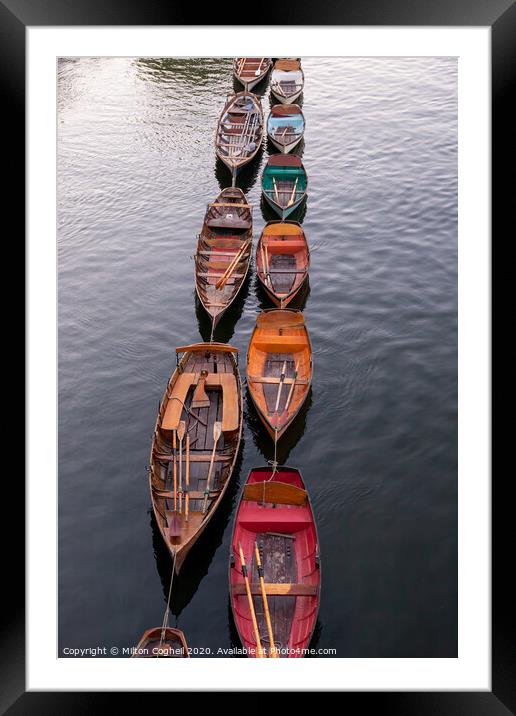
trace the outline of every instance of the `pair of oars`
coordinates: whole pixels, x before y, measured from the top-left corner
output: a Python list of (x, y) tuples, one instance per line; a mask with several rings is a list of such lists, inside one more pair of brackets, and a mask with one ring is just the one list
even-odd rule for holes
[[(177, 497), (179, 497), (179, 513), (182, 513), (182, 504), (183, 496), (185, 496), (185, 518), (188, 522), (189, 496), (189, 482), (190, 460), (190, 435), (186, 434), (186, 444), (185, 489), (183, 489), (183, 473), (182, 446), (184, 437), (186, 430), (186, 425), (185, 421), (180, 421), (177, 430), (173, 430), (173, 439), (172, 443), (173, 453), (173, 476), (174, 498), (174, 512), (177, 512)], [(179, 442), (179, 486), (177, 483), (176, 456), (176, 435)]]
[[(282, 390), (286, 377), (286, 371), (287, 361), (284, 361), (279, 381), (274, 414), (278, 413), (278, 412)], [(293, 394), (298, 374), (299, 368), (299, 361), (296, 362), (294, 374), (287, 399), (284, 407), (282, 413), (288, 410)]]
[(215, 285), (215, 289), (219, 290), (223, 287), (229, 278), (236, 268), (238, 264), (241, 260), (245, 252), (250, 245), (250, 240), (246, 240), (229, 264), (225, 271)]
[(271, 289), (273, 288), (271, 279), (269, 271), (269, 266), (267, 245), (262, 242), (260, 245), (261, 249), (262, 258), (263, 272), (265, 276), (265, 280), (268, 284)]
[[(248, 571), (241, 543), (238, 542), (241, 565), (241, 569), (244, 579), (255, 639), (257, 646), (257, 658), (265, 658), (266, 654), (262, 646), (259, 631), (249, 580)], [(267, 627), (270, 645), (269, 654), (271, 658), (278, 658), (278, 656), (274, 640), (271, 620), (264, 580), (264, 574), (258, 546), (255, 542), (255, 549), (256, 563), (260, 581), (261, 591)]]

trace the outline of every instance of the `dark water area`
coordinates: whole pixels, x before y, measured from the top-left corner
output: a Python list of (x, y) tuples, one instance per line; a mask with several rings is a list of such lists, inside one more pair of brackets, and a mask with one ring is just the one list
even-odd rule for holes
[[(303, 308), (314, 351), (314, 378), (310, 398), (294, 426), (279, 443), (278, 460), (301, 470), (312, 500), (319, 532), (323, 591), (313, 647), (336, 650), (337, 657), (452, 657), (457, 655), (457, 66), (455, 58), (303, 58), (305, 85), (302, 104), (307, 129), (300, 152), (309, 177), (309, 198), (300, 216), (311, 250), (310, 284), (295, 306)], [(145, 629), (162, 624), (172, 563), (152, 519), (146, 469), (158, 403), (175, 364), (175, 346), (210, 338), (210, 323), (195, 299), (193, 256), (207, 203), (231, 182), (229, 171), (214, 158), (214, 130), (227, 93), (234, 89), (230, 60), (96, 58), (60, 61), (58, 71), (59, 469), (59, 648), (133, 647)], [(230, 534), (238, 495), (249, 469), (273, 458), (273, 446), (246, 395), (241, 456), (226, 498), (174, 582), (170, 625), (184, 629), (189, 646), (215, 650), (239, 645), (229, 607), (227, 575)], [(258, 285), (253, 268), (243, 290), (216, 330), (215, 338), (239, 347), (242, 378), (248, 342), (259, 310), (271, 306)], [(271, 149), (264, 141), (263, 150), (237, 180), (254, 206), (254, 245), (270, 214), (260, 201), (260, 175)], [(271, 102), (267, 82), (257, 87), (267, 117)]]

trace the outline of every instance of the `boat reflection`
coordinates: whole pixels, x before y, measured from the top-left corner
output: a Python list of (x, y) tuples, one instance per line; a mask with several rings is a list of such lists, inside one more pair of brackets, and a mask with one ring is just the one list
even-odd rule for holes
[[(278, 215), (267, 202), (261, 193), (260, 206), (263, 218), (265, 222), (276, 221), (280, 218)], [(288, 221), (295, 221), (302, 224), (307, 211), (308, 195), (305, 200), (288, 216)]]
[[(265, 98), (268, 88), (268, 84), (270, 73), (270, 71), (259, 83), (252, 88), (251, 92), (261, 99)], [(244, 91), (244, 87), (236, 78), (233, 73), (233, 89), (235, 93)]]
[[(283, 104), (278, 100), (276, 98), (271, 91), (269, 94), (269, 103), (270, 107), (280, 104)], [(301, 94), (296, 100), (294, 103), (295, 104), (302, 108), (303, 106), (304, 93), (301, 93)]]
[[(240, 188), (247, 194), (253, 187), (257, 180), (259, 174), (263, 153), (263, 140), (259, 149), (253, 160), (244, 166), (239, 172), (236, 178), (236, 186)], [(232, 182), (231, 172), (225, 164), (216, 156), (214, 173), (221, 190), (231, 186)]]
[[(307, 416), (313, 401), (313, 390), (311, 385), (306, 398), (297, 416), (277, 443), (276, 459), (279, 465), (285, 465), (291, 452), (296, 446), (304, 434), (306, 427)], [(266, 461), (274, 460), (274, 445), (273, 441), (259, 417), (250, 394), (249, 389), (246, 385), (244, 407), (244, 420), (252, 435), (254, 443)]]
[[(181, 613), (188, 605), (196, 593), (202, 580), (206, 575), (217, 550), (222, 543), (224, 533), (229, 523), (239, 490), (244, 442), (243, 437), (233, 473), (224, 498), (206, 528), (192, 548), (182, 567), (179, 575), (175, 575), (173, 585), (170, 606), (170, 611), (177, 619)], [(162, 584), (164, 599), (166, 603), (168, 599), (172, 569), (172, 561), (168, 550), (164, 542), (152, 510), (150, 510), (150, 521), (152, 533), (152, 541), (157, 570)]]
[[(309, 276), (298, 293), (287, 306), (290, 308), (303, 311), (305, 309), (310, 293), (310, 287)], [(275, 307), (263, 288), (263, 286), (255, 275), (254, 288), (260, 310), (266, 310)]]
[(228, 58), (167, 58), (157, 57), (155, 58), (137, 58), (134, 62), (137, 71), (144, 79), (163, 84), (183, 82), (190, 88), (192, 84), (213, 86), (213, 80), (219, 78), (222, 73), (231, 72), (232, 60)]

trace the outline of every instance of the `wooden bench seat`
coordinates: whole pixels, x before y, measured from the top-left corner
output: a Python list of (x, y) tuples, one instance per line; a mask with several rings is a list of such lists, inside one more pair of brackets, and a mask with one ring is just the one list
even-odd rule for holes
[[(279, 384), (280, 380), (280, 377), (270, 376), (248, 376), (248, 381), (256, 383), (273, 384)], [(296, 378), (296, 381), (292, 378), (285, 378), (283, 382), (287, 385), (291, 384), (295, 382), (297, 386), (298, 385), (308, 385), (308, 380), (301, 378)]]
[(308, 345), (306, 337), (298, 335), (294, 336), (286, 334), (287, 335), (261, 335), (253, 342), (253, 346), (257, 349), (266, 352), (292, 352)]
[[(265, 588), (266, 594), (272, 596), (316, 596), (318, 593), (318, 585), (313, 585), (298, 583), (269, 583), (265, 582)], [(240, 596), (247, 595), (245, 583), (239, 583), (232, 586), (233, 595)], [(261, 585), (258, 583), (252, 583), (250, 587), (252, 595), (261, 595)]]
[[(222, 421), (222, 432), (231, 432), (238, 429), (239, 401), (237, 383), (233, 373), (209, 373), (206, 377), (205, 388), (212, 388), (220, 387), (222, 391), (223, 412)], [(184, 372), (179, 375), (173, 386), (161, 425), (161, 430), (177, 430), (189, 389), (197, 384), (201, 374)]]

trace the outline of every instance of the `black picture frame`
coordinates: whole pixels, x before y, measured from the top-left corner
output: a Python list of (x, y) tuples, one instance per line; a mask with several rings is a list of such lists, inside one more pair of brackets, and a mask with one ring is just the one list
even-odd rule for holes
[[(504, 228), (514, 225), (508, 218), (514, 204), (514, 182), (505, 179), (514, 173), (514, 135), (516, 116), (511, 108), (510, 88), (516, 86), (516, 2), (512, 0), (398, 0), (379, 2), (351, 0), (341, 4), (324, 0), (315, 4), (309, 2), (281, 10), (277, 4), (273, 15), (268, 13), (268, 3), (260, 4), (260, 18), (274, 18), (274, 24), (317, 25), (490, 26), (492, 35), (492, 236), (511, 241)], [(132, 25), (193, 25), (195, 11), (173, 6), (168, 0), (11, 0), (0, 0), (0, 78), (4, 110), (2, 120), (5, 124), (3, 149), (5, 174), (4, 206), (11, 217), (17, 217), (16, 234), (9, 236), (10, 248), (24, 246), (25, 186), (25, 39), (27, 26)], [(492, 692), (342, 693), (344, 709), (358, 698), (369, 707), (399, 716), (419, 714), (501, 715), (516, 712), (516, 645), (514, 611), (515, 596), (509, 587), (511, 555), (512, 504), (509, 498), (511, 476), (509, 472), (492, 480), (493, 529), (492, 534)], [(18, 516), (24, 503), (21, 479), (5, 469), (3, 485), (4, 510), (2, 552), (4, 609), (0, 663), (0, 712), (14, 716), (34, 714), (95, 714), (106, 708), (119, 707), (122, 694), (63, 692), (25, 692), (25, 578), (24, 569), (25, 547), (23, 532)], [(207, 7), (203, 25), (221, 24), (221, 16)], [(155, 700), (156, 694), (130, 694), (131, 705), (136, 708), (142, 698)], [(8, 511), (16, 515), (14, 525), (5, 517)], [(244, 16), (238, 15), (238, 24), (245, 24)]]

